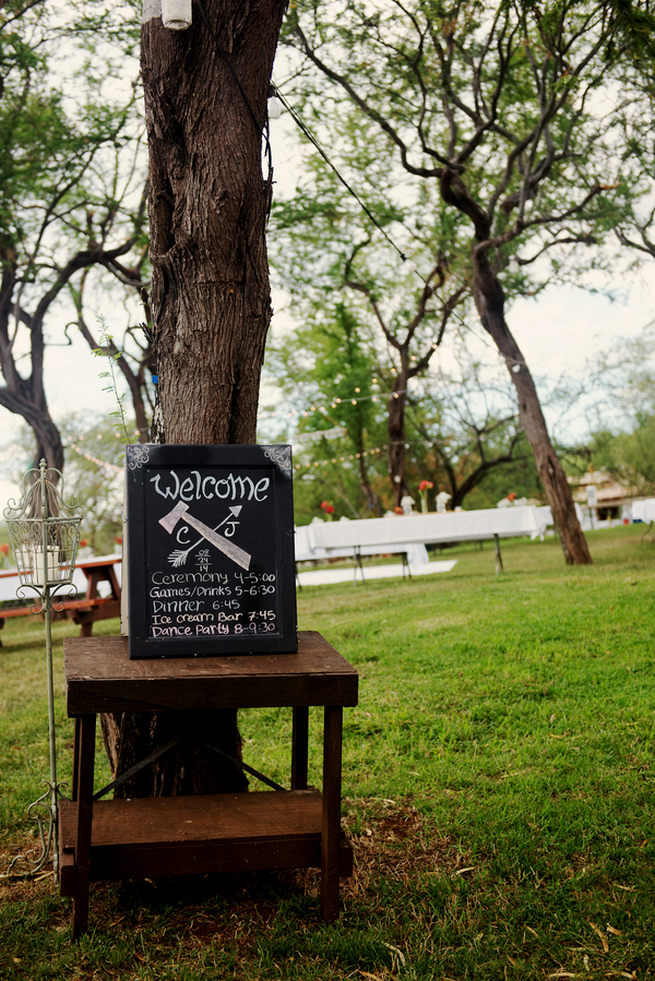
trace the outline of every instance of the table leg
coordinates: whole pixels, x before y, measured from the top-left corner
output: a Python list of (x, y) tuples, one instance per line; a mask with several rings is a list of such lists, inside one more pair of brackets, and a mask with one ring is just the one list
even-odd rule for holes
[(291, 790), (297, 790), (306, 789), (308, 777), (308, 742), (309, 708), (305, 706), (293, 707), (292, 743)]
[(504, 571), (501, 554), (499, 536), (496, 534), (494, 534), (494, 539), (496, 558), (496, 574), (499, 574)]
[(72, 766), (72, 781), (71, 798), (73, 802), (78, 801), (79, 787), (79, 752), (81, 737), (81, 718), (77, 715), (74, 720), (74, 746)]
[(341, 830), (340, 823), (342, 747), (342, 720), (343, 712), (341, 706), (326, 706), (324, 713), (323, 780), (322, 797), (322, 824), (321, 847), (322, 851), (321, 880), (321, 913), (324, 920), (329, 921), (336, 919), (339, 911), (339, 863)]
[(118, 581), (114, 565), (112, 565), (107, 568), (107, 578), (110, 584), (111, 594), (114, 599), (121, 600), (121, 588)]
[(75, 880), (73, 902), (73, 939), (79, 938), (86, 930), (88, 923), (88, 915), (93, 794), (96, 714), (82, 715), (76, 723), (76, 738), (74, 768), (76, 776), (73, 792), (77, 807), (77, 820), (75, 850)]
[(362, 582), (365, 582), (365, 578), (361, 554), (361, 546), (355, 546), (354, 549), (355, 566), (354, 569), (354, 583), (357, 584), (357, 569), (359, 569), (361, 576)]
[(100, 578), (100, 574), (98, 568), (93, 568), (92, 570), (85, 570), (87, 578), (87, 585), (85, 593), (85, 598), (90, 599), (95, 598), (98, 594), (98, 589), (97, 589)]

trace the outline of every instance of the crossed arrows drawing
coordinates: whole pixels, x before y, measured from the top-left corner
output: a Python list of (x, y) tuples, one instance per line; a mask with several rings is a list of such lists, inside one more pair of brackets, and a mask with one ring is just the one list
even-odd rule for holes
[(217, 531), (231, 518), (236, 518), (242, 510), (241, 506), (230, 507), (230, 513), (213, 529), (200, 520), (189, 513), (188, 505), (180, 500), (170, 512), (159, 520), (160, 525), (171, 535), (180, 520), (182, 520), (201, 535), (200, 539), (186, 550), (174, 550), (168, 557), (174, 566), (184, 565), (189, 554), (204, 541), (208, 542), (238, 565), (248, 571), (252, 556)]

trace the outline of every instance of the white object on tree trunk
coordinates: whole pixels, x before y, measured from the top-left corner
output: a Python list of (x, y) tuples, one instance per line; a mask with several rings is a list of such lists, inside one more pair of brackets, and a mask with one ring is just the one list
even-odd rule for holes
[(192, 4), (191, 0), (162, 0), (162, 21), (165, 28), (176, 30), (184, 30), (190, 27), (192, 22)]

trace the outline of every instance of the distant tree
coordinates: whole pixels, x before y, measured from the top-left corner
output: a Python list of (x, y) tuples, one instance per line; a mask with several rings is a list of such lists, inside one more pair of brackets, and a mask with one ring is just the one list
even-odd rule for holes
[[(316, 356), (316, 369), (336, 394), (353, 342), (366, 348), (370, 371), (380, 376), (386, 401), (385, 438), (388, 478), (394, 506), (409, 492), (406, 470), (407, 410), (411, 384), (428, 369), (451, 317), (468, 292), (450, 266), (450, 226), (446, 223), (438, 233), (426, 230), (422, 237), (415, 226), (420, 223), (417, 208), (390, 201), (384, 193), (369, 194), (365, 206), (343, 193), (343, 186), (318, 154), (306, 158), (305, 179), (312, 189), (301, 188), (291, 199), (275, 203), (273, 210), (273, 267), (292, 298), (293, 309), (302, 326), (286, 340), (287, 361), (295, 346)], [(368, 141), (347, 126), (349, 167), (365, 169), (370, 163)], [(394, 169), (388, 148), (381, 147), (376, 170)], [(326, 362), (323, 344), (328, 331), (334, 335), (335, 350)], [(351, 325), (348, 336), (336, 325), (346, 310)], [(363, 416), (366, 399), (359, 399), (355, 417)], [(362, 469), (361, 438), (354, 441)], [(379, 508), (368, 493), (369, 508)], [(337, 336), (341, 336), (342, 348), (339, 352)], [(410, 254), (415, 260), (404, 266)]]
[[(616, 76), (612, 68), (629, 54), (624, 8), (647, 10), (643, 5), (577, 1), (544, 4), (498, 3), (491, 8), (475, 0), (462, 0), (447, 8), (437, 0), (417, 0), (409, 5), (382, 3), (373, 10), (366, 4), (321, 5), (309, 0), (292, 8), (287, 38), (305, 60), (295, 87), (302, 85), (314, 110), (314, 125), (325, 116), (321, 109), (342, 92), (358, 112), (372, 122), (395, 149), (403, 171), (417, 182), (431, 182), (461, 228), (467, 226), (469, 242), (460, 262), (465, 263), (481, 325), (497, 346), (515, 386), (520, 416), (553, 516), (567, 562), (588, 563), (591, 558), (576, 516), (566, 476), (551, 441), (530, 370), (506, 320), (506, 307), (513, 297), (543, 288), (552, 276), (580, 276), (575, 247), (599, 241), (622, 213), (624, 191), (615, 141), (617, 113), (608, 118), (595, 107), (604, 96), (616, 103)], [(321, 80), (312, 79), (309, 65), (318, 71)]]
[(650, 495), (655, 494), (655, 414), (639, 413), (631, 430), (600, 430), (593, 433), (589, 449), (589, 455), (595, 469), (608, 471), (620, 481), (635, 489), (639, 494)]
[(599, 354), (590, 365), (587, 376), (587, 387), (596, 394), (596, 401), (589, 413), (592, 432), (583, 459), (597, 470), (605, 469), (643, 494), (655, 493), (655, 323), (651, 323), (636, 337), (617, 340), (609, 349)]
[(430, 479), (436, 490), (450, 494), (448, 508), (477, 506), (470, 502), (485, 500), (485, 506), (490, 506), (486, 493), (474, 493), (478, 488), (494, 486), (507, 488), (491, 501), (493, 505), (510, 491), (520, 491), (519, 496), (539, 496), (541, 492), (534, 465), (511, 395), (510, 386), (502, 381), (489, 365), (471, 356), (466, 343), (460, 339), (443, 350), (444, 360), (450, 360), (450, 368), (435, 368), (421, 380), (419, 391), (411, 400), (409, 431), (412, 435), (411, 449), (413, 460), (414, 486), (422, 479)]
[[(0, 367), (5, 384), (0, 385), (0, 405), (27, 421), (36, 439), (35, 461), (44, 456), (50, 466), (61, 469), (64, 461), (61, 435), (49, 409), (44, 383), (44, 368), (48, 344), (56, 332), (53, 326), (55, 312), (61, 317), (68, 288), (91, 268), (108, 271), (138, 243), (144, 218), (144, 201), (133, 193), (134, 169), (122, 163), (122, 148), (132, 140), (136, 124), (134, 96), (129, 93), (113, 102), (107, 85), (124, 67), (125, 45), (129, 43), (129, 23), (108, 12), (108, 5), (95, 0), (86, 4), (74, 2), (66, 9), (11, 0), (0, 11), (0, 72), (3, 78), (0, 99), (0, 139), (3, 149), (0, 166)], [(88, 54), (88, 39), (105, 30), (102, 74), (95, 72)], [(79, 17), (74, 26), (71, 10)]]
[[(290, 433), (297, 443), (296, 462), (300, 469), (295, 491), (297, 522), (304, 523), (321, 514), (320, 503), (330, 497), (338, 515), (359, 516), (378, 514), (399, 502), (396, 493), (390, 494), (384, 448), (389, 437), (387, 404), (393, 397), (395, 375), (376, 348), (374, 329), (366, 329), (341, 302), (334, 311), (324, 306), (314, 318), (279, 340), (268, 359), (268, 372), (285, 395), (285, 404), (295, 406)], [(530, 497), (540, 493), (533, 466), (525, 463), (527, 449), (508, 384), (491, 365), (471, 356), (467, 345), (452, 332), (440, 350), (437, 364), (413, 379), (405, 394), (406, 409), (403, 430), (403, 449), (406, 492), (418, 502), (417, 487), (424, 478), (451, 495), (450, 507), (461, 506), (492, 471), (519, 473), (521, 467), (529, 472)]]
[[(124, 434), (116, 429), (105, 416), (98, 413), (88, 412), (82, 416), (77, 413), (68, 414), (60, 422), (62, 441), (66, 455), (65, 482), (65, 497), (84, 508), (85, 516), (81, 526), (81, 537), (96, 554), (103, 554), (120, 550), (119, 543), (122, 533)], [(19, 421), (13, 433), (13, 437), (7, 444), (0, 471), (3, 477), (19, 486), (25, 472), (31, 465), (33, 435), (26, 423)]]
[[(123, 380), (129, 393), (135, 421), (136, 438), (143, 442), (150, 441), (150, 431), (155, 405), (156, 368), (150, 320), (137, 324), (129, 323), (123, 332), (122, 338), (118, 340), (114, 337), (115, 324), (110, 325), (101, 317), (94, 328), (89, 325), (84, 300), (88, 269), (80, 277), (79, 285), (71, 285), (70, 290), (76, 313), (76, 325), (91, 351), (113, 361), (116, 367), (115, 378), (116, 389), (119, 396), (118, 383)], [(135, 280), (131, 285), (140, 292), (145, 290), (138, 271), (132, 270)], [(147, 294), (143, 300), (146, 315), (150, 314)]]
[[(412, 307), (403, 309), (388, 319), (379, 300), (379, 286), (365, 282), (355, 274), (350, 261), (345, 271), (345, 285), (352, 290), (360, 292), (365, 298), (386, 342), (388, 351), (385, 367), (379, 368), (383, 375), (388, 377), (390, 393), (387, 403), (388, 453), (389, 472), (396, 507), (410, 490), (407, 482), (405, 449), (407, 437), (406, 413), (410, 382), (427, 370), (434, 352), (440, 344), (449, 319), (465, 292), (463, 287), (450, 284), (450, 294), (434, 303), (434, 298), (449, 280), (446, 262), (439, 261), (429, 271)], [(430, 338), (426, 338), (426, 327), (434, 332)]]
[(107, 554), (121, 551), (124, 468), (124, 450), (125, 436), (107, 421), (106, 417), (95, 413), (81, 418), (76, 414), (68, 415), (62, 422), (62, 433), (66, 450), (66, 467), (65, 474), (66, 496), (85, 508), (85, 518), (81, 527), (81, 535), (95, 554)]
[(638, 335), (631, 337), (617, 337), (607, 349), (599, 352), (586, 367), (587, 388), (596, 394), (595, 414), (597, 427), (610, 414), (619, 421), (624, 419), (630, 429), (630, 423), (637, 420), (640, 413), (655, 414), (655, 319), (641, 329)]
[(267, 360), (267, 373), (285, 395), (287, 405), (295, 405), (297, 421), (297, 439), (301, 440), (297, 461), (313, 470), (340, 465), (342, 456), (352, 464), (358, 487), (352, 487), (352, 474), (338, 492), (348, 513), (380, 515), (383, 509), (379, 483), (372, 475), (369, 449), (386, 444), (386, 428), (381, 418), (379, 388), (375, 385), (376, 364), (371, 355), (369, 335), (345, 303), (338, 301), (334, 307), (324, 307), (295, 331), (275, 344)]

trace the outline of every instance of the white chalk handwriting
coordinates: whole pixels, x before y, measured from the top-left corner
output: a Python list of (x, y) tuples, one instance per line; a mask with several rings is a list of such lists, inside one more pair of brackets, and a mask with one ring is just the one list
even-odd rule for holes
[(192, 470), (183, 477), (172, 469), (165, 472), (157, 472), (149, 478), (157, 494), (166, 499), (188, 502), (200, 500), (210, 500), (216, 498), (221, 500), (236, 501), (240, 500), (262, 502), (268, 499), (271, 480), (270, 476), (265, 476), (255, 479), (249, 476), (229, 472), (221, 476), (210, 473), (202, 473), (198, 470)]

